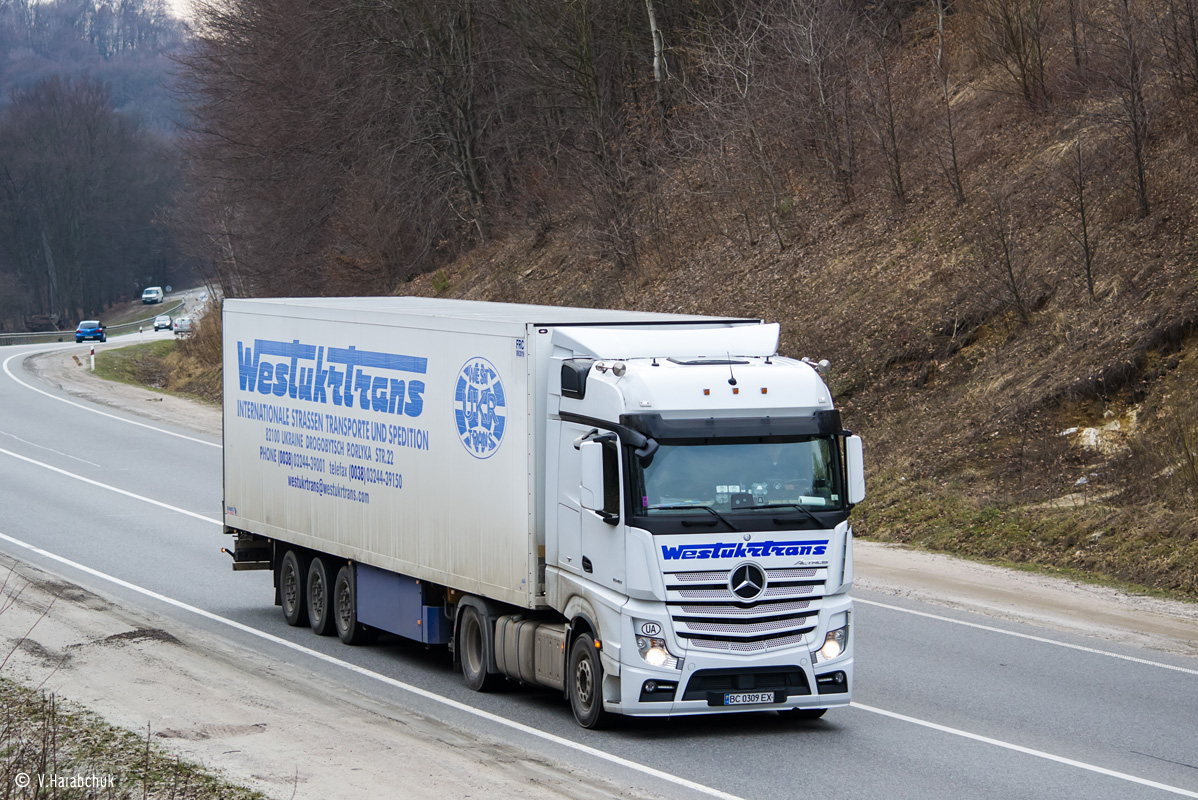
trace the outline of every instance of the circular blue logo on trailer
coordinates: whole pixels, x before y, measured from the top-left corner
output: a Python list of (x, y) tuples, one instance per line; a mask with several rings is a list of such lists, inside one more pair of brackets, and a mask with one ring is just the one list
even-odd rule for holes
[(506, 424), (506, 400), (503, 386), (496, 368), (484, 358), (472, 358), (463, 366), (457, 379), (454, 395), (454, 412), (460, 440), (468, 452), (476, 458), (485, 459), (494, 454), (501, 444)]

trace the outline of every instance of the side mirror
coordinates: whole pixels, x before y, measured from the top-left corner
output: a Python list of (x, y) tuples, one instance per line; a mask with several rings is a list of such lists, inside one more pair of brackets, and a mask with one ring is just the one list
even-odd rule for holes
[(594, 441), (587, 441), (580, 444), (581, 466), (580, 505), (587, 510), (602, 512), (604, 508), (604, 487), (603, 448), (602, 443)]
[(848, 484), (847, 489), (847, 497), (849, 505), (854, 505), (864, 500), (865, 496), (865, 483), (863, 465), (863, 448), (862, 439), (858, 436), (854, 435), (845, 438), (845, 452)]

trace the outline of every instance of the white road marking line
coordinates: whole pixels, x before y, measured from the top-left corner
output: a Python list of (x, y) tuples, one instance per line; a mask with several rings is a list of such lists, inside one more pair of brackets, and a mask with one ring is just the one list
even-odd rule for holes
[[(697, 792), (724, 800), (742, 800), (736, 796), (531, 727), (397, 680), (365, 668), (310, 649), (252, 627), (190, 605), (99, 571), (0, 532), (0, 539), (49, 559), (129, 590), (303, 654), (429, 700), (553, 743)], [(1102, 767), (871, 706), (853, 702), (851, 707), (970, 740), (1178, 795), (1198, 799), (1198, 793)]]
[(47, 451), (94, 467), (101, 468), (101, 465), (76, 456), (49, 448), (21, 438), (11, 433), (0, 431), (0, 435), (7, 436), (19, 442), (35, 448)]
[(0, 453), (43, 468), (75, 480), (171, 511), (189, 516), (202, 521), (219, 525), (223, 524), (221, 520), (214, 519), (200, 514), (97, 481), (7, 450), (0, 447)]
[(1000, 628), (962, 620), (854, 597), (854, 603), (874, 606), (890, 610), (986, 631), (1093, 654), (1100, 655), (1186, 674), (1198, 676), (1198, 670), (1140, 658), (1055, 640), (1048, 638), (1007, 630)]
[(704, 795), (725, 800), (744, 800), (737, 796), (534, 728), (403, 682), (314, 650), (166, 596), (99, 571), (7, 535), (0, 532), (0, 539), (49, 559), (134, 592), (308, 656), (417, 696), (575, 751), (649, 776)]
[[(158, 427), (102, 411), (96, 408), (73, 401), (53, 394), (33, 386), (17, 378), (10, 368), (8, 363), (17, 358), (24, 358), (44, 351), (30, 351), (12, 355), (3, 362), (3, 370), (13, 381), (27, 389), (36, 392), (56, 401), (62, 402), (80, 409), (129, 424), (134, 425), (203, 445), (223, 449), (222, 444), (210, 442)], [(64, 348), (49, 348), (53, 350)]]
[(1157, 789), (1184, 797), (1198, 798), (1198, 792), (1187, 790), (1087, 763), (999, 740), (878, 708), (852, 702), (851, 707), (912, 724), (1035, 757), (1129, 782)]

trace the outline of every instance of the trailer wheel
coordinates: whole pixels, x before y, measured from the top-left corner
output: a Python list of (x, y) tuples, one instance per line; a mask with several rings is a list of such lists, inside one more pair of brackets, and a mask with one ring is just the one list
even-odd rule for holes
[(602, 727), (608, 722), (610, 715), (603, 710), (602, 689), (603, 672), (599, 652), (591, 635), (584, 633), (576, 638), (571, 648), (568, 670), (568, 684), (571, 707), (578, 724), (587, 729), (597, 729)]
[(825, 715), (828, 709), (787, 709), (778, 712), (781, 717), (787, 720), (795, 722), (818, 720)]
[(280, 601), (286, 623), (291, 626), (301, 626), (308, 624), (306, 594), (305, 588), (307, 573), (307, 566), (304, 559), (294, 550), (288, 550), (280, 564), (278, 581)]
[(348, 645), (362, 645), (372, 643), (377, 637), (377, 631), (360, 623), (357, 618), (356, 605), (356, 586), (353, 565), (345, 564), (338, 571), (333, 590), (333, 617), (337, 634), (341, 641)]
[(312, 559), (307, 575), (306, 593), (308, 616), (311, 628), (316, 634), (324, 636), (331, 635), (335, 632), (334, 622), (332, 585), (327, 564), (328, 556), (319, 556)]
[(464, 678), (468, 688), (478, 692), (487, 692), (495, 688), (499, 682), (500, 676), (487, 673), (488, 658), (487, 645), (488, 640), (485, 629), (485, 621), (481, 613), (474, 606), (467, 606), (462, 610), (458, 637), (459, 657)]

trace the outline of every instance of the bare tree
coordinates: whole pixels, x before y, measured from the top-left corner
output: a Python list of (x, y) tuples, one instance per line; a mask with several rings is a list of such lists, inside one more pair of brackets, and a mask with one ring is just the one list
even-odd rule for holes
[(860, 54), (860, 29), (856, 9), (844, 0), (790, 0), (784, 24), (779, 24), (788, 54), (799, 71), (794, 84), (807, 90), (806, 102), (799, 107), (808, 111), (814, 123), (821, 156), (829, 175), (839, 189), (843, 203), (854, 201), (857, 164), (857, 124), (855, 103), (854, 73)]
[(894, 67), (890, 53), (894, 31), (902, 31), (894, 15), (886, 14), (869, 18), (869, 38), (875, 59), (871, 69), (867, 70), (864, 85), (867, 98), (866, 119), (883, 160), (892, 196), (900, 204), (907, 202), (903, 173), (903, 149), (900, 143), (900, 127), (894, 80)]
[(1168, 69), (1175, 86), (1183, 93), (1198, 93), (1198, 0), (1168, 0), (1167, 10), (1160, 20), (1160, 37)]
[(675, 131), (684, 152), (705, 166), (711, 176), (716, 201), (733, 205), (743, 223), (749, 245), (757, 245), (759, 219), (763, 219), (781, 250), (788, 246), (781, 227), (784, 193), (778, 154), (770, 135), (782, 124), (779, 87), (770, 83), (768, 44), (771, 27), (764, 13), (745, 7), (726, 23), (711, 27), (701, 44), (695, 46), (695, 76), (687, 85), (687, 103), (695, 110), (689, 127)]
[(1041, 106), (1048, 101), (1045, 67), (1048, 46), (1046, 31), (1048, 19), (1049, 0), (975, 0), (974, 44), (982, 61), (1000, 65), (1014, 82), (1025, 101), (1032, 106)]
[(945, 23), (947, 14), (947, 0), (934, 0), (934, 7), (936, 30), (936, 49), (934, 57), (934, 72), (943, 112), (944, 126), (941, 133), (943, 140), (935, 149), (935, 155), (943, 173), (953, 191), (957, 205), (965, 205), (965, 196), (957, 154), (957, 142), (951, 98), (951, 82), (946, 53)]
[(1071, 155), (1063, 166), (1067, 192), (1065, 207), (1074, 224), (1066, 226), (1067, 234), (1077, 247), (1077, 254), (1075, 259), (1080, 266), (1085, 279), (1088, 295), (1092, 302), (1095, 298), (1095, 273), (1098, 242), (1095, 235), (1092, 201), (1088, 193), (1090, 173), (1082, 136), (1082, 123), (1080, 117), (1076, 122), (1076, 136)]
[(1148, 78), (1147, 51), (1144, 40), (1144, 25), (1132, 9), (1132, 0), (1117, 0), (1114, 24), (1104, 32), (1108, 39), (1108, 52), (1103, 72), (1116, 101), (1116, 112), (1109, 117), (1117, 136), (1124, 142), (1132, 161), (1133, 187), (1141, 218), (1147, 217), (1150, 210), (1147, 177), (1147, 151), (1150, 135), (1146, 91)]
[[(999, 287), (993, 294), (1001, 304), (1014, 311), (1023, 325), (1027, 325), (1030, 320), (1027, 290), (1029, 262), (1017, 237), (1018, 229), (1008, 196), (1004, 190), (991, 193), (988, 207), (979, 226), (980, 245), (983, 255), (981, 270), (987, 281)], [(988, 293), (992, 291), (984, 284), (982, 290)]]

